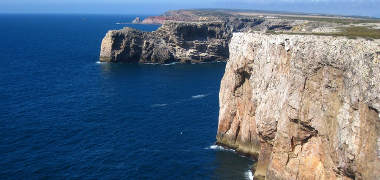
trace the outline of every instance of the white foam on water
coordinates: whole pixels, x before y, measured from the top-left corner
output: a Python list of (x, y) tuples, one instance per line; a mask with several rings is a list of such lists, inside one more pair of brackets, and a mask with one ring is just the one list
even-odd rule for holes
[(167, 104), (154, 104), (150, 107), (163, 107), (169, 105)]
[(251, 170), (249, 170), (245, 172), (245, 176), (247, 180), (253, 180), (254, 177)]
[(211, 150), (226, 151), (235, 152), (235, 150), (231, 149), (224, 148), (223, 146), (217, 145), (212, 145), (204, 149)]
[(200, 95), (196, 95), (192, 96), (193, 99), (197, 99), (206, 97), (208, 95), (206, 94), (198, 94)]
[(225, 150), (225, 148), (221, 146), (217, 145), (212, 145), (209, 147), (205, 149), (221, 150)]
[(173, 63), (163, 64), (161, 65), (168, 66), (178, 64), (180, 62), (171, 62)]
[(158, 65), (160, 63), (144, 63), (142, 64), (151, 65)]
[(96, 64), (104, 64), (106, 62), (103, 62), (97, 61)]
[[(211, 146), (204, 148), (207, 150), (212, 150), (223, 151), (227, 151), (236, 153), (236, 151), (232, 149), (226, 148), (222, 146), (218, 145), (211, 145)], [(247, 180), (253, 180), (254, 176), (251, 170), (249, 168), (248, 170), (244, 172), (244, 175)], [(246, 156), (242, 156), (240, 157), (244, 157)]]

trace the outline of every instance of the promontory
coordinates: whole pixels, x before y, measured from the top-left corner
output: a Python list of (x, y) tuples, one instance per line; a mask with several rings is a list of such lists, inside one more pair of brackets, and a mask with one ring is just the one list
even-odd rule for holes
[(252, 168), (255, 179), (283, 180), (336, 179), (352, 179), (375, 180), (380, 179), (380, 21), (376, 19), (350, 17), (229, 10), (180, 10), (168, 12), (160, 16), (146, 18), (141, 23), (163, 24), (154, 32), (144, 32), (127, 27), (121, 30), (112, 30), (107, 33), (102, 42), (100, 56), (100, 61), (140, 63), (201, 62), (226, 61), (226, 66), (219, 93), (219, 121), (216, 139), (218, 144), (235, 150), (255, 159), (256, 163)]
[(264, 32), (268, 34), (286, 33), (287, 34), (309, 34), (374, 38), (379, 38), (378, 32), (380, 28), (378, 20), (349, 17), (331, 16), (320, 16), (304, 14), (292, 14), (268, 12), (245, 11), (229, 10), (178, 10), (176, 11), (170, 11), (160, 16), (147, 17), (143, 20), (137, 17), (138, 22), (145, 24), (151, 23), (156, 24), (163, 24), (156, 31), (150, 32), (145, 32), (135, 29), (127, 27), (120, 30), (110, 30), (103, 39), (101, 46), (100, 57), (100, 61), (109, 62), (155, 63), (186, 62), (191, 62), (195, 63), (200, 62), (227, 61), (229, 54), (228, 46), (233, 33), (238, 32)]

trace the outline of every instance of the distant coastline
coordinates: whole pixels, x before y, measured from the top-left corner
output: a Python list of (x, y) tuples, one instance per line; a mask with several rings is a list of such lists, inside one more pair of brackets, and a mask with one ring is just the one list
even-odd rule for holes
[[(295, 14), (261, 11), (232, 10), (216, 9), (204, 9), (200, 10), (177, 10), (169, 11), (159, 16), (151, 16), (144, 18), (137, 17), (130, 22), (117, 22), (121, 25), (136, 24), (147, 24), (162, 25), (157, 31), (151, 32), (142, 32), (135, 29), (127, 28), (109, 31), (103, 39), (101, 46), (100, 57), (100, 61), (107, 62), (152, 63), (161, 63), (165, 64), (173, 62), (190, 63), (195, 63), (215, 61), (226, 61), (229, 56), (228, 45), (233, 33), (240, 32), (259, 32), (269, 34), (292, 34), (307, 35), (330, 36), (344, 36), (351, 38), (380, 39), (380, 19), (375, 19), (326, 15), (301, 13)], [(122, 42), (121, 46), (114, 44)]]

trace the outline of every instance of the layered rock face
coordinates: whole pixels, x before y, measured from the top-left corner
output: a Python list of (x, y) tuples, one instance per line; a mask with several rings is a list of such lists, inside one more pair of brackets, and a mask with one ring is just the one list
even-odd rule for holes
[(192, 62), (225, 60), (228, 56), (228, 39), (230, 39), (231, 31), (227, 28), (223, 22), (192, 23), (178, 22), (167, 22), (156, 31), (152, 32), (144, 32), (129, 28), (125, 28), (121, 30), (112, 30), (108, 32), (102, 42), (100, 56), (101, 61), (121, 62), (139, 62), (162, 63), (166, 63), (175, 61), (184, 62)]
[(378, 41), (354, 40), (342, 37), (287, 35), (271, 35), (255, 33), (235, 33), (230, 43), (230, 57), (221, 84), (220, 95), (220, 109), (217, 142), (256, 157), (258, 161), (255, 171), (255, 178), (280, 179), (380, 179), (380, 49)]
[(243, 32), (253, 30), (259, 31), (277, 29), (287, 29), (291, 28), (291, 22), (265, 21), (264, 19), (256, 18), (247, 19), (243, 18), (231, 18), (225, 21), (203, 22), (189, 22), (167, 21), (157, 30), (153, 32), (144, 32), (127, 27), (121, 30), (110, 30), (103, 39), (101, 44), (100, 61), (115, 62), (129, 62), (152, 63), (186, 62), (226, 61), (229, 55), (228, 44), (232, 36), (232, 32)]

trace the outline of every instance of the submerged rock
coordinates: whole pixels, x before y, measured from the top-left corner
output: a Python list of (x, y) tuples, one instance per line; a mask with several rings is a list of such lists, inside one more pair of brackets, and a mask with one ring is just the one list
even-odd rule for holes
[(256, 33), (235, 33), (229, 46), (230, 57), (221, 84), (219, 99), (220, 107), (217, 143), (236, 149), (241, 152), (250, 154), (258, 159), (255, 171), (255, 178), (280, 179), (380, 179), (380, 61), (379, 57), (380, 51), (379, 41), (354, 40), (341, 37), (302, 35), (271, 35)]

